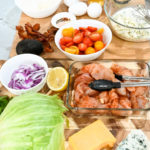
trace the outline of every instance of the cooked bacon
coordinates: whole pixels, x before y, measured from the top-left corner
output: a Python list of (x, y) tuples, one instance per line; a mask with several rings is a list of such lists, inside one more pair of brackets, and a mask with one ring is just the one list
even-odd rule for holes
[(16, 26), (16, 29), (18, 32), (19, 37), (23, 40), (26, 39), (31, 39), (40, 40), (38, 41), (42, 42), (44, 48), (44, 52), (53, 52), (53, 49), (51, 47), (50, 42), (54, 40), (54, 36), (57, 30), (57, 28), (53, 27), (50, 28), (45, 32), (43, 34), (39, 32), (40, 28), (40, 24), (37, 23), (32, 26), (29, 22), (27, 22), (24, 27), (19, 25), (20, 26)]

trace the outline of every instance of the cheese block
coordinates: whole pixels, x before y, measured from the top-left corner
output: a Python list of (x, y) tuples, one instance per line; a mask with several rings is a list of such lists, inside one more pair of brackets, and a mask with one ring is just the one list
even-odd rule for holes
[(150, 150), (150, 147), (149, 142), (147, 138), (143, 132), (143, 131), (139, 129), (136, 129), (132, 130), (126, 138), (126, 139), (123, 140), (118, 146), (116, 150)]
[(98, 120), (88, 126), (84, 128), (70, 137), (69, 138), (69, 149), (72, 150), (100, 150), (104, 149), (111, 148), (113, 147), (116, 141), (115, 137), (114, 137), (101, 120)]

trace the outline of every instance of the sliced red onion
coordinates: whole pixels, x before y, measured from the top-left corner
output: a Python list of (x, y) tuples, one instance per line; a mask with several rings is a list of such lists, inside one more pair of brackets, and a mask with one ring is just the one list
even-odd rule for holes
[(28, 89), (35, 86), (41, 82), (44, 77), (45, 77), (46, 73), (44, 69), (44, 67), (42, 67), (37, 64), (32, 64), (34, 65), (21, 65), (18, 69), (14, 71), (11, 77), (11, 79), (8, 85), (8, 87), (18, 90), (23, 89)]

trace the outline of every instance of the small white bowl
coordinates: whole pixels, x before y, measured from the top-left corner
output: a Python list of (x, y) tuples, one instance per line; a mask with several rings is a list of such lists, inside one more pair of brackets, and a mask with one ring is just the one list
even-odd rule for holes
[[(35, 0), (34, 1), (32, 0), (15, 0), (15, 3), (18, 7), (19, 8), (28, 16), (32, 17), (33, 18), (43, 18), (47, 17), (51, 15), (57, 10), (61, 3), (61, 0), (53, 0), (53, 3), (49, 4), (48, 3), (47, 4), (48, 0), (38, 0), (37, 3)], [(39, 4), (38, 1), (40, 2)]]
[(72, 14), (68, 12), (61, 12), (63, 13), (58, 13), (52, 17), (51, 22), (54, 27), (59, 28), (61, 28), (57, 25), (57, 21), (61, 19), (66, 18), (70, 19), (70, 21), (68, 23), (71, 21), (75, 21), (76, 19), (76, 17)]
[[(107, 25), (102, 22), (96, 20), (90, 19), (82, 19), (80, 20), (73, 21), (69, 23), (68, 23), (60, 28), (57, 32), (55, 36), (55, 43), (57, 47), (58, 47), (60, 51), (64, 53), (65, 55), (73, 60), (78, 61), (88, 61), (93, 60), (99, 57), (106, 49), (110, 43), (112, 39), (112, 33), (110, 29)], [(104, 43), (106, 43), (106, 46), (101, 50), (95, 53), (86, 55), (79, 55), (71, 54), (67, 52), (64, 51), (60, 46), (59, 42), (62, 36), (62, 30), (65, 28), (72, 27), (78, 29), (80, 27), (87, 27), (90, 26), (97, 27), (98, 29), (100, 28), (104, 28), (103, 39)]]
[[(20, 54), (22, 55), (18, 55), (11, 58), (4, 63), (0, 70), (0, 80), (3, 86), (10, 92), (16, 95), (18, 95), (28, 92), (37, 92), (41, 90), (45, 84), (46, 82), (46, 77), (48, 72), (48, 68), (47, 64), (44, 59), (36, 55), (30, 54)], [(14, 71), (14, 70), (18, 69), (20, 65), (27, 65), (31, 64), (31, 65), (35, 63), (38, 64), (43, 67), (44, 67), (45, 71), (46, 71), (46, 75), (45, 76), (41, 82), (35, 86), (29, 89), (23, 90), (25, 89), (19, 90), (13, 89), (8, 87), (8, 83), (10, 82), (12, 74)]]

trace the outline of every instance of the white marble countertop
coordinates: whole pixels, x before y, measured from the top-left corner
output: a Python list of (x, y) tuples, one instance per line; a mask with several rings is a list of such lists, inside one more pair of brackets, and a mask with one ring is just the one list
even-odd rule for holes
[(16, 32), (15, 27), (18, 23), (21, 13), (21, 11), (16, 7), (18, 6), (15, 6), (14, 0), (1, 0), (0, 7), (0, 60), (6, 60), (8, 59), (11, 48), (15, 33)]

